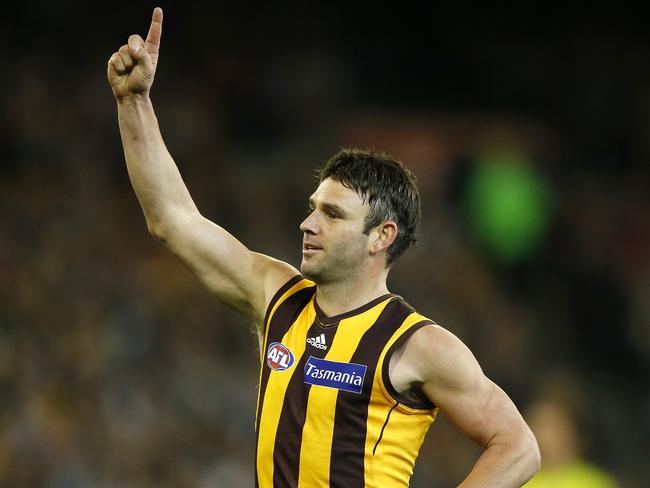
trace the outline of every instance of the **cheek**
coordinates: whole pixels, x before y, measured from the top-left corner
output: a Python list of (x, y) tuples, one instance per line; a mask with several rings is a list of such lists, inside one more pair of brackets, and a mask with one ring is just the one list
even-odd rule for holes
[(367, 252), (368, 238), (364, 234), (357, 231), (351, 231), (343, 234), (337, 239), (336, 252), (337, 255), (349, 257), (357, 257), (366, 253)]

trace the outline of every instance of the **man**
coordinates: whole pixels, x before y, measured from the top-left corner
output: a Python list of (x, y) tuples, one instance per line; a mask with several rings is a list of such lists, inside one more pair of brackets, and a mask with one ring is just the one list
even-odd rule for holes
[(485, 376), (470, 351), (455, 336), (414, 311), (401, 297), (389, 293), (386, 283), (389, 267), (413, 241), (421, 211), (414, 177), (400, 163), (383, 154), (368, 151), (346, 150), (333, 157), (322, 171), (320, 184), (309, 200), (310, 212), (300, 227), (304, 235), (301, 272), (288, 264), (249, 250), (225, 230), (204, 218), (198, 211), (162, 139), (149, 95), (158, 59), (162, 27), (162, 10), (156, 7), (146, 41), (134, 34), (108, 61), (108, 78), (117, 102), (120, 128), (129, 175), (151, 233), (173, 251), (212, 292), (228, 305), (256, 319), (262, 358), (257, 414), (256, 487), (407, 487), (419, 447), (439, 408), (466, 434), (486, 448), (461, 487), (520, 487), (539, 467), (539, 452), (535, 438), (508, 396)]

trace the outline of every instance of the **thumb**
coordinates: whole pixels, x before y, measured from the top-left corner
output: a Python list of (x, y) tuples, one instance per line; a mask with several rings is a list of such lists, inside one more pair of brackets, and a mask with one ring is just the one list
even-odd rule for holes
[(145, 73), (150, 74), (154, 72), (154, 66), (150, 56), (145, 47), (145, 44), (142, 38), (138, 35), (131, 35), (128, 41), (129, 51), (132, 56), (141, 67)]

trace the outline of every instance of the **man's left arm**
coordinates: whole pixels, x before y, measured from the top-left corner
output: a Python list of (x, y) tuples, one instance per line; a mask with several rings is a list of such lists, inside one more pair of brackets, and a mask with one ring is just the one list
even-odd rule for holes
[(435, 325), (421, 328), (407, 342), (395, 366), (412, 380), (430, 400), (440, 408), (462, 432), (485, 448), (482, 454), (467, 477), (459, 486), (463, 488), (478, 487), (520, 487), (536, 473), (540, 465), (540, 453), (535, 437), (512, 401), (502, 389), (486, 377), (471, 351), (454, 335), (440, 326)]

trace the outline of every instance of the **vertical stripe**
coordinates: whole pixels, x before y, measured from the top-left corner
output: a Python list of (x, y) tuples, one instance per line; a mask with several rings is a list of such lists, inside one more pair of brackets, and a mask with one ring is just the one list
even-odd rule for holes
[[(309, 394), (312, 385), (304, 383), (304, 371), (306, 362), (311, 356), (321, 359), (326, 355), (326, 350), (311, 347), (308, 353), (304, 352), (307, 337), (313, 337), (319, 335), (322, 328), (314, 321), (303, 338), (298, 338), (303, 347), (300, 358), (292, 373), (284, 394), (284, 399), (277, 424), (277, 429), (274, 435), (275, 441), (273, 453), (273, 487), (294, 488), (298, 486), (299, 468), (299, 462), (302, 439), (302, 431), (305, 420)], [(334, 335), (331, 340), (335, 339), (337, 328), (332, 329)]]
[[(280, 289), (269, 305), (265, 320), (266, 335), (262, 349), (263, 353), (260, 370), (260, 383), (258, 391), (256, 426), (257, 435), (256, 439), (255, 486), (271, 486), (273, 465), (270, 461), (260, 454), (260, 435), (275, 435), (274, 430), (277, 424), (273, 418), (268, 419), (267, 425), (261, 425), (263, 415), (265, 394), (268, 386), (271, 370), (267, 365), (265, 356), (268, 345), (273, 342), (281, 342), (297, 320), (300, 315), (306, 308), (315, 293), (315, 287), (312, 282), (295, 277)], [(277, 383), (274, 388), (282, 388), (283, 381), (289, 378), (291, 370), (280, 372)], [(288, 284), (290, 289), (285, 289)], [(295, 354), (299, 351), (291, 351)], [(263, 479), (268, 481), (263, 483)]]
[(264, 396), (266, 386), (270, 372), (269, 368), (265, 367), (266, 361), (265, 355), (268, 345), (274, 342), (279, 342), (293, 324), (298, 315), (309, 302), (317, 289), (313, 286), (308, 286), (312, 283), (306, 280), (300, 281), (300, 277), (296, 277), (286, 284), (289, 285), (294, 279), (298, 278), (299, 283), (289, 289), (276, 302), (272, 309), (273, 300), (270, 304), (265, 321), (266, 323), (265, 328), (266, 332), (264, 342), (262, 346), (262, 352), (260, 374), (260, 380), (258, 392), (257, 413), (257, 421), (259, 421), (259, 417)]
[(361, 396), (340, 392), (336, 406), (334, 431), (332, 439), (332, 446), (330, 472), (330, 487), (335, 488), (363, 488), (365, 484), (364, 463), (368, 409), (376, 367), (383, 348), (388, 340), (412, 312), (410, 308), (406, 307), (401, 300), (394, 299), (384, 308), (375, 325), (363, 335), (350, 362), (367, 365), (367, 379), (364, 383)]
[[(295, 313), (301, 309), (301, 303), (308, 302), (311, 297), (308, 290), (315, 292), (315, 287), (310, 288), (311, 282), (305, 280), (299, 275), (292, 278), (278, 290), (270, 302), (265, 315), (263, 327), (264, 332), (264, 336), (260, 345), (260, 375), (257, 402), (256, 427), (259, 420), (260, 409), (268, 374), (264, 367), (267, 344), (269, 344), (268, 337), (271, 326), (271, 318), (273, 318), (274, 329), (279, 329), (276, 335), (282, 336), (290, 326), (293, 321)], [(298, 295), (299, 290), (304, 292)], [(286, 298), (291, 296), (291, 300)]]
[[(362, 396), (358, 394), (322, 386), (314, 386), (310, 390), (307, 408), (307, 412), (302, 434), (302, 443), (300, 456), (299, 487), (310, 488), (320, 486), (329, 486), (330, 472), (330, 460), (334, 427), (334, 415), (339, 396), (344, 395)], [(324, 359), (344, 363), (350, 363), (359, 343), (368, 330), (376, 324), (383, 311), (390, 301), (385, 297), (383, 303), (367, 310), (351, 318), (342, 320), (337, 327), (338, 331), (334, 341), (328, 340), (331, 345)], [(372, 376), (367, 370), (363, 383), (372, 383)]]
[[(365, 447), (365, 476), (372, 479), (375, 487), (392, 486), (400, 486), (407, 487), (419, 446), (430, 424), (435, 418), (435, 410), (417, 410), (404, 406), (391, 396), (383, 382), (383, 373), (388, 367), (389, 357), (388, 352), (397, 341), (412, 328), (432, 323), (427, 319), (416, 313), (412, 313), (386, 343), (378, 361), (370, 400)], [(389, 421), (386, 420), (391, 409), (392, 411)]]

